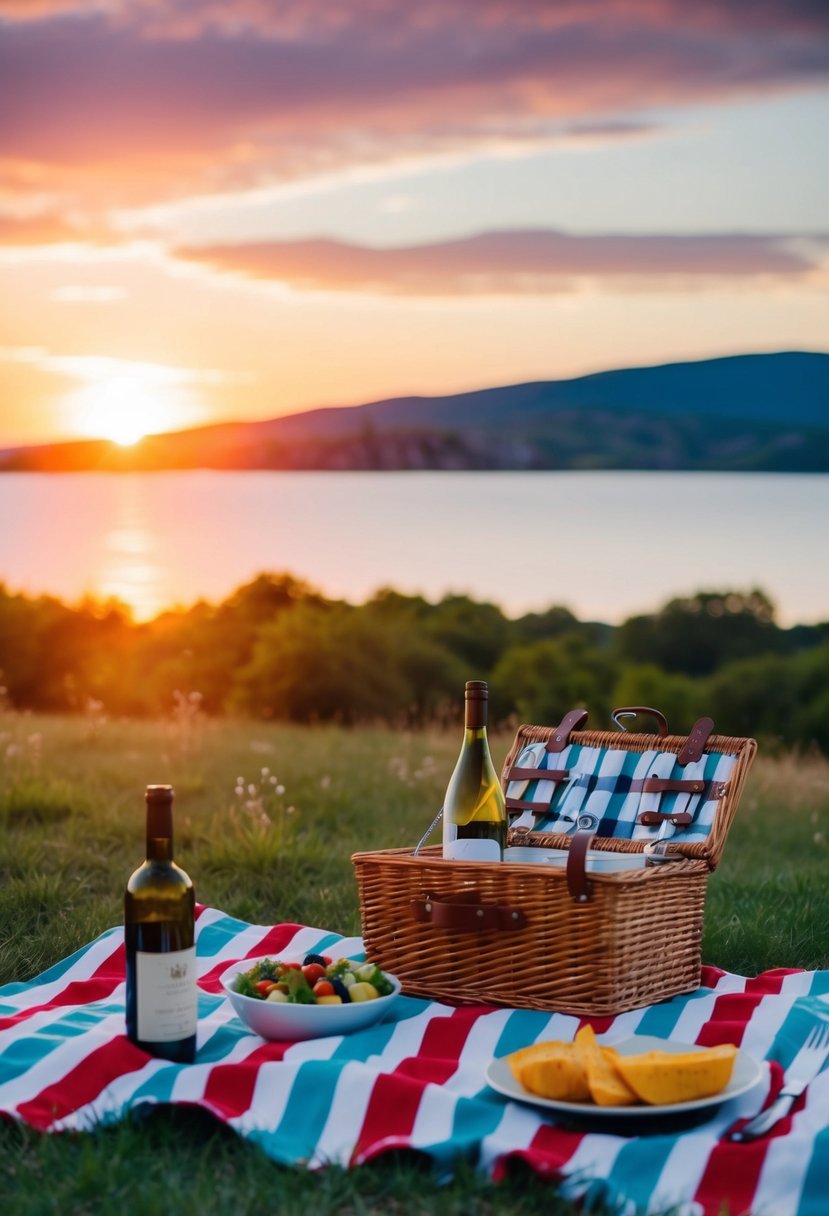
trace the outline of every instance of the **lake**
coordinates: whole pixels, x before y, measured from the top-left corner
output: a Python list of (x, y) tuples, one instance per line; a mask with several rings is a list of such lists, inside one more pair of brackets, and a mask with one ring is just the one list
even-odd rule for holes
[(261, 571), (291, 572), (329, 595), (360, 603), (383, 585), (435, 599), (454, 591), (498, 603), (511, 616), (561, 603), (581, 617), (615, 623), (634, 613), (656, 609), (672, 596), (702, 589), (764, 589), (776, 604), (781, 625), (829, 620), (826, 532), (829, 521), (829, 475), (604, 472), (361, 473), (193, 472), (144, 474), (9, 474), (0, 476), (0, 578), (10, 590), (53, 594), (73, 602), (84, 596), (115, 597), (131, 605), (138, 619), (147, 619), (165, 607), (205, 598), (216, 602)]

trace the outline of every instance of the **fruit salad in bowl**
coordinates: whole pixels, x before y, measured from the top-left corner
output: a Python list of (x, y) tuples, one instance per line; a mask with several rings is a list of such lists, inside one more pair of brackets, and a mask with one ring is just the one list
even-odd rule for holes
[(222, 985), (237, 1014), (254, 1032), (269, 1040), (299, 1040), (347, 1033), (373, 1024), (385, 1015), (400, 990), (400, 982), (371, 962), (334, 958), (312, 953), (297, 959), (265, 957), (236, 962), (222, 975)]

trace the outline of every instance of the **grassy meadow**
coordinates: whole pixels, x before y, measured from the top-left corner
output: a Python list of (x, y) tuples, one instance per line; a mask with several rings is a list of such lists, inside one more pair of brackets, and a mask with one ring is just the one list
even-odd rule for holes
[[(357, 850), (412, 844), (422, 835), (437, 809), (458, 748), (457, 733), (269, 725), (206, 718), (195, 703), (182, 701), (172, 719), (142, 722), (107, 720), (99, 710), (68, 718), (9, 713), (0, 716), (0, 983), (30, 978), (122, 919), (123, 883), (143, 855), (143, 785), (170, 781), (176, 788), (176, 855), (194, 879), (199, 900), (259, 924), (293, 920), (349, 934), (359, 932), (358, 895), (349, 856)], [(441, 1186), (422, 1163), (394, 1157), (355, 1171), (305, 1175), (282, 1169), (205, 1117), (173, 1111), (80, 1138), (39, 1136), (15, 1126), (0, 1127), (0, 1194), (14, 1213), (112, 1213), (141, 1209), (143, 1213), (256, 1211), (315, 1212), (555, 1213), (548, 1185), (526, 1175), (499, 1188), (483, 1183), (466, 1167), (450, 1186)], [(764, 756), (760, 750), (721, 865), (709, 883), (703, 960), (746, 975), (777, 966), (824, 968), (829, 964), (829, 764), (819, 753)], [(492, 740), (499, 765), (511, 740), (505, 736)]]

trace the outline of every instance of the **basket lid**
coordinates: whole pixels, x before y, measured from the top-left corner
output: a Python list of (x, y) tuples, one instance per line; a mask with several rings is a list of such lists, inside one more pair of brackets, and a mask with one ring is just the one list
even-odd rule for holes
[(705, 859), (712, 870), (718, 865), (756, 747), (755, 740), (713, 734), (710, 718), (686, 736), (667, 734), (667, 725), (654, 734), (573, 729), (572, 722), (582, 723), (586, 716), (582, 710), (580, 719), (570, 713), (558, 727), (521, 725), (500, 774), (515, 844), (525, 833), (528, 842), (566, 848), (578, 830), (595, 833), (593, 847), (624, 852), (642, 852), (656, 844), (667, 854)]

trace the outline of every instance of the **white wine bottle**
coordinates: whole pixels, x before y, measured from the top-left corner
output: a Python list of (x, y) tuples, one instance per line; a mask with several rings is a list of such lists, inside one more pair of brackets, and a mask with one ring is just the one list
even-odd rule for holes
[(173, 861), (172, 786), (152, 785), (146, 787), (146, 861), (131, 875), (125, 891), (126, 1027), (128, 1039), (150, 1054), (176, 1062), (189, 1063), (195, 1058), (197, 1011), (196, 966), (194, 940), (194, 887), (188, 875)]
[(456, 860), (485, 861), (501, 861), (506, 843), (507, 819), (503, 792), (491, 758), (487, 735), (488, 688), (484, 681), (468, 681), (465, 686), (465, 724), (463, 744), (444, 799), (443, 831), (443, 857)]

